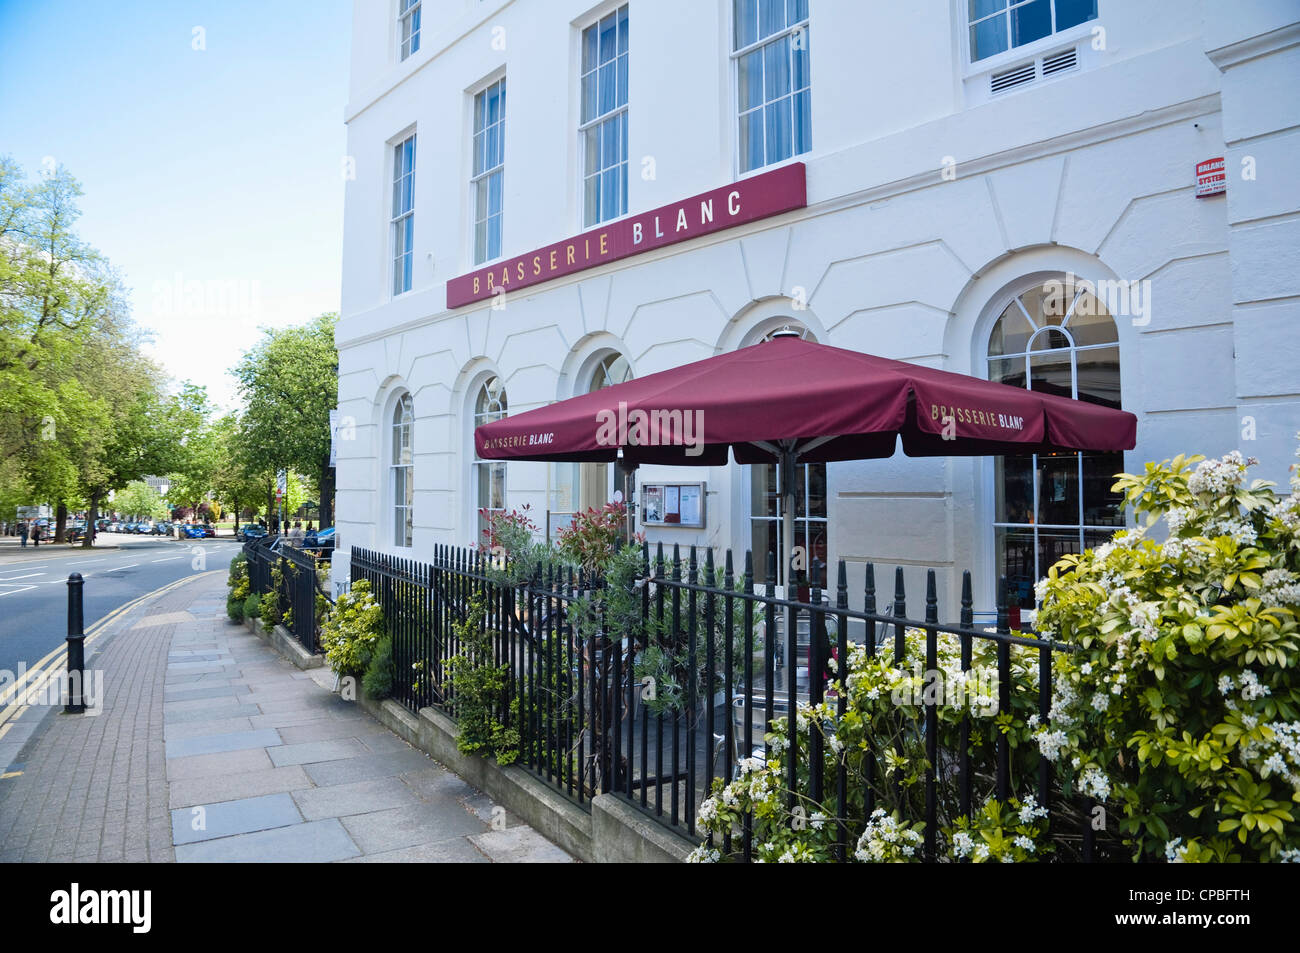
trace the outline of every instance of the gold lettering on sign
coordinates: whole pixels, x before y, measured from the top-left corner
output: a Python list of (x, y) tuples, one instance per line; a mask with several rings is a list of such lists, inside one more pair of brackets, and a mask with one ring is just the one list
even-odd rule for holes
[(601, 233), (600, 238), (600, 254), (604, 255), (608, 253), (607, 243), (608, 233)]
[(566, 251), (567, 264), (572, 266), (575, 262), (575, 249), (573, 244), (568, 244)]

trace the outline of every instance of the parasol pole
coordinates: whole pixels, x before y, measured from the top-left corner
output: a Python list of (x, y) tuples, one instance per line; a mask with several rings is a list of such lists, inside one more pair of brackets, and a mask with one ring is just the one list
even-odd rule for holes
[(782, 488), (782, 533), (783, 541), (782, 567), (780, 579), (786, 599), (792, 599), (791, 580), (791, 572), (794, 555), (795, 468), (797, 457), (792, 441), (783, 441), (779, 462), (780, 479)]

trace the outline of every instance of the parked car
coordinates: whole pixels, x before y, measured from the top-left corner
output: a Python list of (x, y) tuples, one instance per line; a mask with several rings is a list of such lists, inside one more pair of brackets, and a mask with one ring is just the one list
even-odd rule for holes
[(267, 534), (266, 528), (258, 524), (252, 523), (248, 523), (239, 528), (236, 533), (237, 538), (243, 540), (264, 538)]
[(203, 530), (203, 536), (206, 538), (215, 538), (217, 534), (215, 526), (212, 524), (204, 524), (202, 528)]
[(183, 538), (200, 539), (205, 538), (204, 530), (202, 526), (198, 524), (183, 524), (181, 528)]
[(333, 551), (335, 543), (335, 527), (331, 526), (320, 529), (304, 538), (304, 550), (320, 557), (328, 557)]

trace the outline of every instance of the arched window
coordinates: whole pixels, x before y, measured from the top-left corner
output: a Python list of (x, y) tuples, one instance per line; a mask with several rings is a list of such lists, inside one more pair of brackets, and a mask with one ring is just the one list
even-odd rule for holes
[[(474, 466), (475, 484), (477, 488), (478, 536), (477, 541), (485, 540), (484, 533), (489, 527), (490, 513), (504, 511), (506, 504), (506, 462), (502, 460), (476, 460)], [(506, 392), (501, 378), (493, 376), (481, 385), (476, 396), (472, 429), (507, 417), (508, 408)]]
[(390, 482), (393, 507), (393, 545), (399, 547), (411, 547), (413, 535), (413, 402), (409, 393), (403, 393), (395, 403), (391, 424)]
[[(811, 584), (823, 588), (827, 586), (828, 527), (826, 463), (800, 464), (796, 469), (794, 528), (795, 533), (794, 546), (803, 548), (807, 568), (804, 573)], [(777, 579), (781, 578), (782, 540), (785, 488), (780, 485), (779, 468), (774, 464), (748, 466), (750, 482), (751, 541), (756, 579), (765, 580), (768, 554), (773, 554), (777, 568)], [(795, 331), (802, 338), (813, 340), (806, 328), (797, 325), (775, 330), (764, 335), (763, 341), (770, 340), (775, 334)], [(813, 576), (813, 559), (820, 561), (820, 570)]]
[[(1115, 474), (1123, 470), (1123, 453), (1059, 453), (997, 458), (995, 465), (994, 535), (997, 573), (1009, 577), (1011, 605), (1034, 608), (1033, 586), (1060, 557), (1103, 543), (1124, 521), (1122, 498), (1110, 490)], [(1012, 297), (993, 327), (988, 346), (989, 379), (1005, 384), (1120, 408), (1120, 371), (1118, 337), (1114, 321), (1090, 287), (1050, 279)]]
[[(580, 482), (581, 488), (580, 509), (584, 511), (589, 508), (599, 510), (610, 501), (615, 490), (622, 489), (613, 485), (611, 473), (614, 468), (604, 463), (582, 464)], [(605, 356), (593, 369), (587, 392), (590, 393), (632, 380), (634, 376), (630, 364), (621, 354), (612, 353)]]

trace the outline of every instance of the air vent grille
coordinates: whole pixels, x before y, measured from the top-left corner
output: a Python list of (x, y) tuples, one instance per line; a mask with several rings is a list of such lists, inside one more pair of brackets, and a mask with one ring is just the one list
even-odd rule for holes
[(1072, 47), (991, 75), (989, 92), (996, 94), (1032, 83), (1036, 80), (1073, 69), (1078, 66), (1077, 49)]
[(991, 92), (996, 93), (1031, 82), (1036, 78), (1036, 63), (1032, 62), (1013, 69), (994, 74), (991, 81)]
[(1077, 65), (1076, 49), (1071, 48), (1043, 58), (1042, 63), (1042, 72), (1044, 76), (1049, 75), (1071, 69)]

